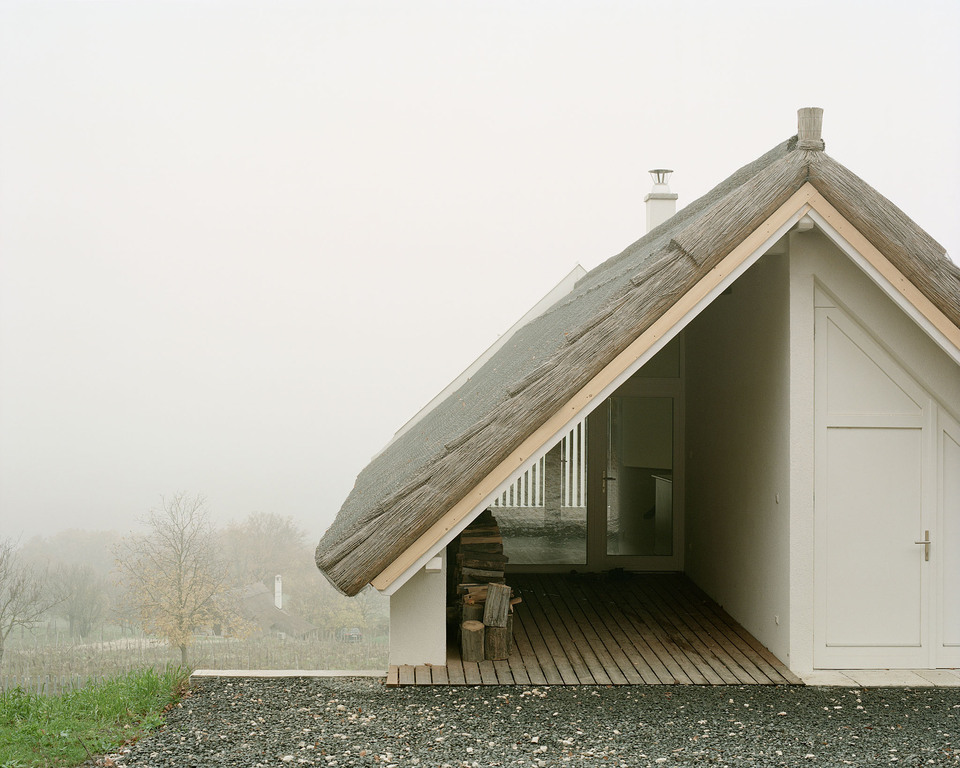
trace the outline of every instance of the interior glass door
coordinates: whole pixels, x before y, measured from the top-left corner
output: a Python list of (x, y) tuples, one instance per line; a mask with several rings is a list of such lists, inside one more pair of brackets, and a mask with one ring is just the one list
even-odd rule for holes
[(615, 396), (610, 399), (608, 414), (606, 471), (603, 480), (606, 493), (606, 555), (611, 556), (642, 557), (672, 557), (674, 553), (674, 506), (673, 502), (674, 464), (674, 403), (671, 397)]

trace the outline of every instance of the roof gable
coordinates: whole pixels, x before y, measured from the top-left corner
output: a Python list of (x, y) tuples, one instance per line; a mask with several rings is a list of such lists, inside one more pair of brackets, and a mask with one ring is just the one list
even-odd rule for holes
[(571, 398), (671, 310), (730, 253), (748, 238), (803, 187), (815, 190), (878, 249), (906, 267), (905, 276), (955, 327), (960, 325), (960, 273), (945, 257), (943, 249), (887, 200), (821, 151), (798, 149), (794, 137), (742, 169), (618, 255), (588, 273), (565, 299), (520, 331), (470, 379), (379, 456), (358, 476), (356, 485), (317, 549), (317, 564), (338, 589), (353, 595), (396, 562), (417, 540), (438, 539), (445, 527), (444, 516), (472, 491), (533, 434), (570, 403)]

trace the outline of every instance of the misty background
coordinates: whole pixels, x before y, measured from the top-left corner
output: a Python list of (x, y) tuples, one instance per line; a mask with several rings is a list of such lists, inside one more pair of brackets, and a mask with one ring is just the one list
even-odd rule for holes
[(314, 544), (333, 519), (359, 471), (398, 429), (578, 263), (591, 269), (642, 236), (648, 168), (669, 167), (681, 207), (795, 132), (798, 107), (823, 106), (826, 151), (898, 204), (956, 258), (960, 250), (960, 5), (945, 0), (781, 3), (631, 2), (58, 2), (0, 1), (0, 534), (24, 541), (68, 528), (127, 531), (165, 494), (202, 494), (219, 526), (257, 512), (291, 517)]

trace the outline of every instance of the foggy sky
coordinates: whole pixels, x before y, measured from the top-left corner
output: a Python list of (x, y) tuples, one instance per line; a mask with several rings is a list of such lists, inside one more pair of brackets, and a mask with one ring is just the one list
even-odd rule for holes
[(590, 269), (641, 237), (648, 168), (670, 166), (682, 206), (795, 132), (798, 107), (823, 106), (827, 151), (905, 210), (956, 258), (960, 250), (960, 6), (952, 2), (612, 2), (48, 2), (0, 2), (0, 535), (32, 535), (70, 527), (127, 529), (166, 493), (204, 493), (218, 521), (258, 511), (293, 515), (316, 539), (331, 521), (358, 472), (398, 428), (579, 262)]

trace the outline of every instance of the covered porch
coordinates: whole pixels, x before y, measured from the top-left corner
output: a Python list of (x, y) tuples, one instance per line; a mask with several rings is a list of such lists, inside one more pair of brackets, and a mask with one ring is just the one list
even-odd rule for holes
[(523, 601), (515, 607), (513, 652), (507, 661), (462, 662), (456, 642), (449, 645), (446, 665), (390, 666), (386, 681), (387, 686), (418, 685), (722, 685), (760, 685), (803, 684), (775, 656), (681, 573), (630, 573), (617, 571), (586, 574), (509, 574), (508, 581)]

